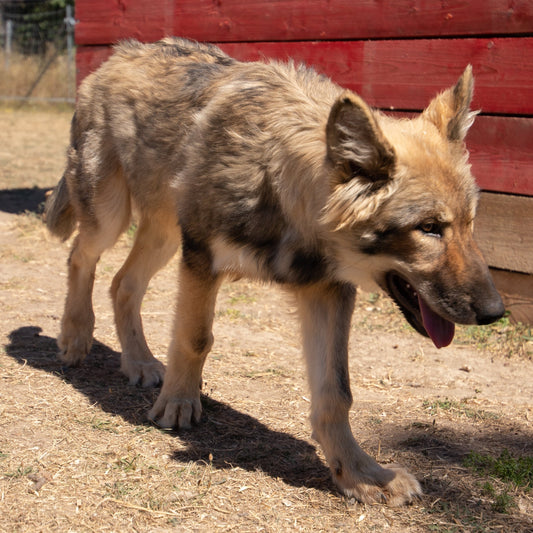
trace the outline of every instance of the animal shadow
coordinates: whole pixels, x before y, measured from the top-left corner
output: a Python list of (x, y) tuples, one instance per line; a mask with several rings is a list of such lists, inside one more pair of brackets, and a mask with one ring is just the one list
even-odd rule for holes
[(21, 214), (26, 212), (30, 212), (40, 214), (44, 211), (44, 205), (46, 198), (46, 193), (49, 189), (34, 187), (32, 188), (24, 188), (4, 189), (0, 190), (0, 211), (12, 214)]
[[(203, 413), (201, 423), (192, 429), (170, 432), (186, 446), (174, 451), (173, 459), (180, 462), (194, 461), (203, 464), (210, 463), (219, 470), (239, 467), (248, 471), (262, 471), (293, 486), (312, 488), (328, 491), (336, 491), (328, 469), (317, 455), (315, 447), (308, 442), (269, 428), (254, 418), (206, 395), (202, 395)], [(57, 375), (87, 397), (92, 404), (97, 404), (106, 412), (120, 416), (129, 423), (137, 425), (148, 425), (146, 413), (157, 397), (158, 389), (146, 389), (129, 385), (126, 378), (120, 373), (120, 354), (104, 344), (96, 341), (83, 364), (76, 368), (65, 367), (57, 357), (56, 339), (41, 334), (41, 328), (34, 326), (25, 326), (10, 332), (6, 353), (22, 364)]]

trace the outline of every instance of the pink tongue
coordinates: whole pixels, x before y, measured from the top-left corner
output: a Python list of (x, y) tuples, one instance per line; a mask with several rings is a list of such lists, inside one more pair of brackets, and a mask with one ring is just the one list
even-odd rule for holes
[(455, 324), (441, 317), (431, 310), (420, 296), (418, 298), (419, 305), (421, 312), (423, 324), (425, 329), (437, 348), (447, 347), (453, 340), (455, 329)]

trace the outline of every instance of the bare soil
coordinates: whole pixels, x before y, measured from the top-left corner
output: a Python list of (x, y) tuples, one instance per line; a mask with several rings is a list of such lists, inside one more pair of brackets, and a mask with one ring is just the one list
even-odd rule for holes
[[(0, 110), (0, 115), (0, 345), (0, 531), (179, 531), (307, 531), (389, 531), (394, 532), (451, 531), (533, 531), (533, 496), (531, 491), (473, 471), (462, 464), (471, 450), (498, 457), (505, 448), (515, 457), (533, 456), (533, 364), (530, 332), (504, 323), (479, 330), (464, 327), (450, 348), (438, 350), (408, 327), (386, 297), (361, 292), (353, 324), (351, 347), (352, 426), (359, 443), (383, 463), (396, 462), (407, 466), (420, 480), (426, 495), (412, 506), (397, 509), (380, 506), (366, 506), (342, 497), (332, 483), (320, 450), (310, 436), (308, 391), (300, 349), (299, 326), (291, 302), (280, 289), (242, 281), (223, 285), (218, 301), (214, 347), (206, 362), (202, 422), (190, 431), (168, 432), (149, 424), (144, 417), (159, 391), (130, 386), (119, 370), (119, 348), (107, 289), (131, 246), (130, 233), (99, 261), (94, 299), (97, 318), (93, 350), (81, 368), (65, 369), (56, 358), (56, 342), (65, 294), (68, 245), (48, 237), (39, 214), (46, 190), (55, 184), (62, 172), (71, 113), (48, 110)], [(168, 342), (176, 283), (175, 261), (153, 279), (142, 308), (149, 346), (164, 361)], [(496, 504), (502, 494), (510, 499), (504, 513)]]

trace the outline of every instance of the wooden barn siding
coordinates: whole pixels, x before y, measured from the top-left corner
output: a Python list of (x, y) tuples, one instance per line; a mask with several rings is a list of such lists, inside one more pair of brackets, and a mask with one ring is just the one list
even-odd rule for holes
[(146, 41), (154, 41), (166, 35), (179, 35), (202, 41), (223, 42), (345, 40), (457, 36), (504, 35), (532, 33), (533, 3), (529, 0), (285, 0), (155, 0), (148, 2), (141, 0), (76, 0), (76, 17), (79, 21), (75, 31), (78, 45), (108, 44), (124, 38), (134, 37)]
[(483, 191), (475, 233), (491, 266), (516, 272), (498, 273), (497, 279), (515, 296), (506, 303), (518, 302), (517, 315), (532, 321), (533, 276), (524, 276), (517, 272), (533, 274), (533, 86), (533, 0), (393, 0), (378, 2), (371, 0), (155, 0), (149, 3), (138, 0), (76, 0), (78, 82), (110, 55), (109, 45), (121, 39), (133, 37), (148, 43), (170, 34), (217, 43), (227, 52), (242, 61), (270, 57), (281, 59), (293, 58), (315, 67), (338, 83), (359, 93), (372, 105), (385, 110), (420, 111), (436, 93), (455, 82), (467, 63), (473, 64), (476, 83), (473, 107), (482, 110), (467, 138), (474, 173)]

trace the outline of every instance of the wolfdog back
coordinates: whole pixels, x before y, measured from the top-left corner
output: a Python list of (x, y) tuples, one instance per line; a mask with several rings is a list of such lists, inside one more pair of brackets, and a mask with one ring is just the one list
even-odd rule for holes
[[(455, 85), (436, 96), (423, 113), (411, 120), (395, 120), (371, 108), (359, 97), (306, 67), (275, 62), (240, 63), (216, 47), (169, 37), (153, 45), (127, 41), (117, 46), (112, 57), (82, 83), (73, 119), (65, 172), (46, 205), (46, 223), (52, 232), (65, 240), (77, 229), (68, 264), (68, 289), (58, 342), (61, 359), (68, 365), (80, 365), (91, 348), (95, 319), (91, 300), (96, 265), (102, 252), (113, 245), (137, 212), (138, 228), (130, 255), (114, 278), (111, 289), (117, 333), (122, 347), (121, 368), (132, 384), (163, 386), (149, 417), (162, 426), (183, 428), (201, 420), (201, 371), (214, 340), (211, 332), (217, 291), (224, 278), (244, 277), (280, 283), (293, 297), (299, 312), (310, 387), (312, 432), (323, 449), (333, 477), (343, 492), (365, 502), (407, 503), (422, 493), (416, 478), (399, 466), (378, 464), (357, 445), (347, 417), (352, 400), (348, 371), (348, 339), (356, 285), (369, 282), (378, 285), (394, 299), (412, 327), (441, 347), (453, 341), (454, 323), (482, 324), (500, 318), (504, 308), (471, 232), (479, 192), (470, 171), (464, 139), (476, 113), (470, 111), (473, 87), (472, 69), (468, 66)], [(181, 246), (176, 314), (169, 346), (167, 368), (152, 355), (144, 337), (140, 309), (150, 278), (175, 255)]]

